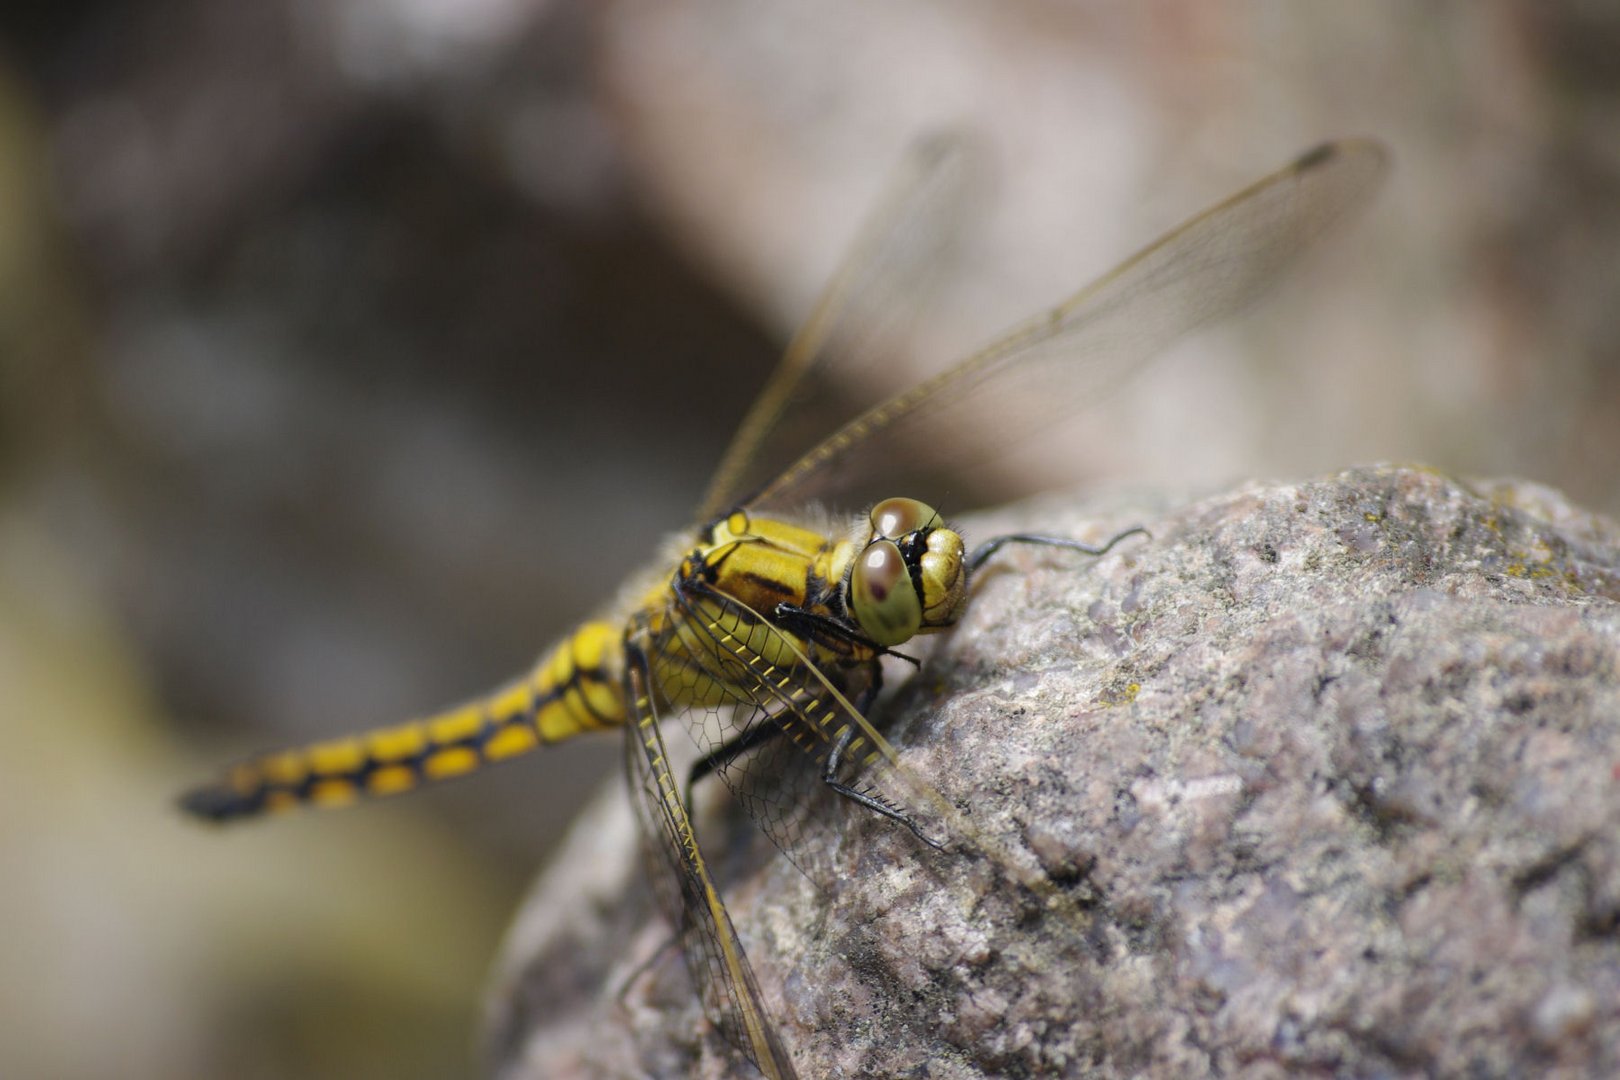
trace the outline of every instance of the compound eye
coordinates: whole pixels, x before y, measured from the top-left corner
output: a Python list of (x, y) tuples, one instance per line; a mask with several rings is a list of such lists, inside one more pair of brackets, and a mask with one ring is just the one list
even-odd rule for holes
[(884, 500), (872, 508), (870, 519), (874, 538), (898, 538), (937, 523), (937, 513), (928, 505), (913, 499), (896, 497)]
[(850, 606), (859, 625), (872, 641), (886, 647), (898, 646), (919, 632), (922, 616), (921, 604), (899, 548), (890, 540), (874, 540), (864, 550), (852, 570), (850, 586)]

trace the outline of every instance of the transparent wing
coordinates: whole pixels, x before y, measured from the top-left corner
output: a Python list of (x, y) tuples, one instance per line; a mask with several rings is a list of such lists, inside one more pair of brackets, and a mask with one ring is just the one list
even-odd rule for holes
[(701, 505), (697, 521), (707, 521), (727, 511), (791, 460), (791, 456), (853, 412), (838, 401), (838, 380), (821, 377), (839, 362), (882, 364), (904, 345), (906, 328), (926, 306), (925, 299), (946, 275), (966, 215), (963, 211), (984, 179), (984, 156), (962, 132), (942, 132), (922, 139), (911, 149), (848, 253), (742, 422), (722, 458)]
[[(855, 418), (760, 489), (750, 506), (777, 510), (837, 496), (843, 506), (899, 493), (909, 464), (925, 446), (929, 474), (948, 472), (982, 462), (996, 450), (1081, 409), (1137, 371), (1145, 360), (1191, 330), (1241, 310), (1271, 286), (1300, 255), (1331, 228), (1363, 206), (1377, 190), (1387, 170), (1387, 154), (1376, 141), (1352, 140), (1324, 144), (1178, 227), (1059, 306), (1019, 326), (955, 366)], [(1001, 436), (962, 438), (964, 432), (983, 430), (984, 416), (995, 417)]]
[[(752, 973), (703, 861), (657, 725), (656, 700), (692, 702), (683, 715), (702, 753), (741, 741), (745, 752), (713, 762), (715, 770), (757, 824), (816, 882), (832, 880), (809, 830), (825, 826), (820, 764), (845, 730), (855, 733), (860, 785), (959, 854), (983, 856), (1081, 932), (1088, 919), (1073, 898), (1052, 883), (1019, 839), (988, 834), (905, 763), (857, 706), (871, 670), (817, 666), (794, 638), (733, 597), (697, 589), (675, 597), (657, 632), (644, 631), (630, 651), (630, 695), (636, 709), (626, 756), (645, 824), (680, 897), (679, 914), (688, 959), (718, 1026), (768, 1075), (790, 1075), (791, 1067), (761, 1008)], [(1385, 169), (1385, 154), (1375, 143), (1345, 142), (1322, 147), (1180, 227), (1083, 292), (919, 387), (857, 417), (763, 488), (753, 504), (780, 507), (845, 489), (850, 465), (889, 464), (888, 454), (924, 432), (949, 434), (954, 420), (1009, 385), (1021, 383), (1044, 391), (1032, 422), (1059, 417), (1136, 369), (1145, 358), (1188, 330), (1240, 308), (1259, 294), (1309, 245), (1373, 194)], [(723, 507), (791, 403), (802, 374), (824, 361), (807, 359), (789, 364), (780, 392), (768, 389), (729, 453), (710, 508)], [(935, 459), (946, 464), (982, 457), (984, 447), (945, 440)], [(1009, 951), (999, 960), (1038, 971), (1042, 957)]]
[(627, 648), (627, 680), (632, 716), (626, 730), (625, 756), (630, 788), (646, 838), (657, 856), (653, 873), (663, 884), (659, 891), (661, 898), (680, 897), (672, 913), (687, 961), (708, 1013), (726, 1038), (753, 1062), (768, 1080), (794, 1080), (797, 1074), (764, 1010), (755, 977), (729, 916), (711, 879), (685, 809), (681, 789), (671, 774), (650, 682), (647, 656), (638, 644)]
[[(704, 753), (738, 738), (752, 743), (747, 752), (714, 769), (752, 819), (813, 882), (829, 892), (857, 860), (841, 850), (839, 812), (828, 813), (828, 802), (839, 804), (844, 815), (872, 812), (832, 793), (822, 781), (822, 763), (847, 729), (851, 736), (840, 780), (903, 817), (932, 842), (948, 848), (949, 858), (919, 860), (917, 870), (933, 875), (935, 887), (952, 892), (951, 903), (966, 911), (976, 903), (971, 875), (953, 872), (958, 857), (984, 858), (1055, 916), (1067, 921), (1079, 941), (1089, 919), (1074, 897), (1053, 883), (1020, 838), (990, 835), (912, 768), (858, 708), (860, 674), (816, 665), (790, 637), (737, 599), (699, 590), (674, 602), (668, 627), (647, 649), (654, 678), (681, 681), (669, 689), (699, 695), (722, 681), (730, 689), (728, 698), (688, 709), (682, 716)], [(689, 950), (695, 967), (700, 959), (711, 983), (722, 983), (726, 969), (725, 937), (709, 937), (723, 912), (706, 905), (707, 887), (691, 866), (682, 868), (688, 917), (699, 932)], [(685, 820), (666, 769), (658, 768), (633, 779), (642, 790), (657, 793), (647, 801), (649, 814), (668, 803), (665, 821)], [(1016, 941), (1006, 941), (996, 961), (1036, 973), (1051, 959)]]
[[(848, 728), (853, 735), (841, 780), (900, 814), (933, 843), (947, 849), (949, 858), (919, 860), (917, 870), (932, 875), (937, 888), (950, 891), (964, 912), (976, 904), (972, 875), (952, 871), (960, 857), (985, 859), (1054, 916), (1068, 922), (1076, 941), (1085, 935), (1091, 920), (1073, 894), (1053, 883), (1021, 836), (997, 836), (975, 825), (970, 805), (965, 812), (902, 760), (900, 753), (872, 724), (848, 694), (840, 672), (819, 667), (790, 638), (742, 602), (731, 599), (696, 640), (730, 678), (740, 665), (750, 676), (738, 686), (753, 706), (735, 711), (735, 734), (752, 730), (747, 724), (774, 725), (781, 734), (719, 773), (756, 822), (814, 882), (830, 890), (838, 879), (832, 862), (837, 816), (825, 813), (823, 800), (834, 799), (849, 813), (870, 813), (832, 794), (820, 780), (821, 770), (805, 764), (824, 762), (830, 745)], [(1031, 942), (1007, 940), (998, 951), (998, 961), (1032, 973), (1049, 969), (1050, 956), (1038, 953)], [(694, 727), (702, 748), (709, 746), (707, 729)], [(707, 605), (700, 603), (686, 610), (703, 611)], [(775, 664), (764, 659), (765, 654), (781, 658)]]
[[(825, 819), (828, 801), (840, 801), (822, 781), (823, 768), (836, 743), (856, 722), (845, 713), (844, 698), (829, 692), (829, 686), (856, 700), (874, 683), (878, 665), (871, 659), (855, 661), (843, 668), (824, 672), (794, 653), (782, 632), (730, 595), (694, 586), (676, 597), (672, 612), (682, 629), (680, 635), (668, 635), (663, 653), (654, 655), (654, 668), (664, 685), (691, 698), (703, 698), (701, 686), (723, 684), (731, 689), (727, 700), (686, 710), (686, 724), (700, 752), (710, 758), (726, 747), (738, 752), (712, 761), (713, 769), (751, 819), (805, 875), (825, 889), (835, 881), (827, 845), (809, 841), (809, 822)], [(845, 757), (857, 766), (872, 748), (857, 730), (845, 750)], [(792, 657), (792, 662), (771, 662), (765, 656)]]

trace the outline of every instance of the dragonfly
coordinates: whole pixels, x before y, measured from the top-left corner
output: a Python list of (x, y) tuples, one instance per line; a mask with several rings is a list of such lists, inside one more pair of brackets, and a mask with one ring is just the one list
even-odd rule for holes
[[(841, 363), (883, 354), (881, 280), (928, 266), (938, 252), (931, 239), (956, 207), (966, 157), (959, 139), (935, 138), (916, 151), (733, 437), (689, 530), (672, 538), (662, 559), (627, 587), (609, 613), (582, 623), (519, 678), (467, 704), (420, 719), (250, 759), (180, 797), (185, 812), (217, 823), (307, 807), (330, 807), (401, 793), (592, 732), (619, 731), (632, 800), (653, 858), (649, 867), (711, 1021), (739, 1055), (770, 1080), (798, 1075), (713, 876), (693, 824), (692, 787), (714, 775), (787, 857), (826, 887), (804, 833), (815, 795), (888, 820), (913, 835), (919, 851), (983, 852), (1009, 867), (1018, 862), (1007, 846), (980, 834), (891, 744), (875, 722), (885, 663), (916, 639), (951, 629), (971, 601), (974, 575), (1007, 544), (1038, 544), (1100, 556), (1137, 529), (1092, 546), (1071, 538), (1021, 534), (989, 538), (974, 549), (929, 502), (885, 488), (917, 445), (927, 446), (930, 467), (944, 471), (984, 458), (986, 445), (963, 420), (994, 411), (1017, 390), (1020, 434), (1082, 412), (1185, 333), (1243, 309), (1276, 282), (1300, 256), (1369, 201), (1387, 172), (1387, 152), (1373, 139), (1326, 142), (1175, 228), (1085, 288), (898, 395), (859, 411), (809, 448), (783, 458), (778, 448), (807, 387)], [(682, 772), (666, 743), (666, 730), (683, 730), (696, 742), (697, 757)], [(1044, 897), (1061, 897), (1034, 869), (1012, 875)]]

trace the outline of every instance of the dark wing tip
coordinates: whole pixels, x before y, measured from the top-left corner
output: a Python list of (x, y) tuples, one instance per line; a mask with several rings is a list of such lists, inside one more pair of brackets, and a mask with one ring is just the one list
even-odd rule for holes
[(1294, 172), (1308, 172), (1347, 157), (1360, 157), (1380, 170), (1387, 167), (1390, 157), (1387, 147), (1378, 139), (1367, 137), (1354, 137), (1325, 141), (1299, 155), (1293, 163), (1292, 168)]
[(1294, 168), (1299, 171), (1307, 171), (1318, 167), (1330, 161), (1341, 153), (1341, 149), (1338, 143), (1330, 141), (1320, 144), (1306, 151), (1297, 158), (1294, 163)]

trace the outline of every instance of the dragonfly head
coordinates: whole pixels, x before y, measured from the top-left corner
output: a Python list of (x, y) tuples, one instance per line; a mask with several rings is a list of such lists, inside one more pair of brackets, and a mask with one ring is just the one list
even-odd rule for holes
[(870, 530), (863, 548), (853, 561), (847, 584), (846, 607), (868, 638), (885, 647), (898, 646), (917, 634), (948, 628), (958, 620), (968, 593), (963, 538), (945, 525), (935, 510), (920, 501), (892, 497), (879, 503), (870, 511)]

